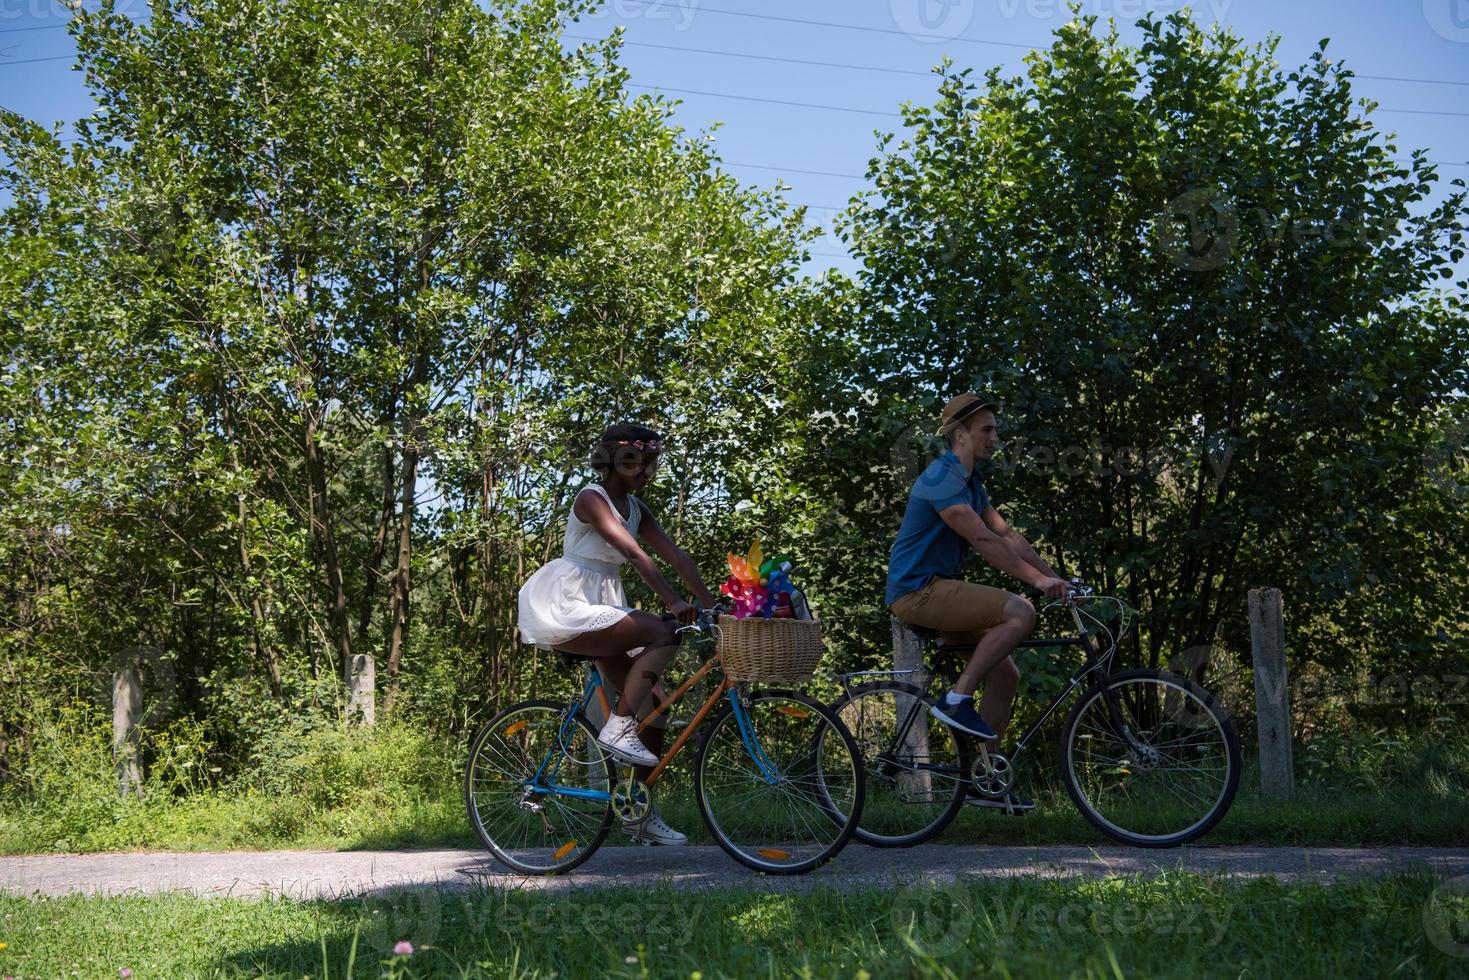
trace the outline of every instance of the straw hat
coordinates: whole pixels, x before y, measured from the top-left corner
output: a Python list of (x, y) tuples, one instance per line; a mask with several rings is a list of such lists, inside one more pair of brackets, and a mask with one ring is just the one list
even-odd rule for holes
[(941, 414), (941, 425), (937, 434), (942, 436), (947, 435), (965, 421), (980, 411), (987, 409), (997, 412), (1001, 409), (999, 403), (984, 398), (971, 391), (955, 396), (946, 403)]

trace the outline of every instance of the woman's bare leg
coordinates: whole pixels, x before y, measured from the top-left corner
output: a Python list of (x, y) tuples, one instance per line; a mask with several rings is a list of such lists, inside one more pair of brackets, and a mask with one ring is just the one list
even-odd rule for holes
[[(599, 669), (605, 662), (607, 678), (619, 687), (623, 693), (612, 713), (625, 717), (635, 715), (648, 699), (659, 677), (678, 649), (678, 638), (675, 632), (676, 624), (646, 611), (634, 610), (613, 626), (583, 634), (557, 646), (575, 654), (598, 658)], [(638, 656), (629, 660), (626, 651), (640, 646), (644, 648)]]

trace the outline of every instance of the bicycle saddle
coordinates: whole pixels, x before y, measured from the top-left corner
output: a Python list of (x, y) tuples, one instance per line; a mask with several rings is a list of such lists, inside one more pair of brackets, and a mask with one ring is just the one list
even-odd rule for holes
[(566, 668), (571, 669), (575, 669), (578, 661), (591, 660), (597, 659), (592, 656), (577, 653), (557, 647), (552, 647), (552, 651), (557, 654)]

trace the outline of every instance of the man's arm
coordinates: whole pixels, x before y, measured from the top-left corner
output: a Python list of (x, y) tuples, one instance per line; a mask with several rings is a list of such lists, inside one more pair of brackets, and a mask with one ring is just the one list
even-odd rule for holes
[(968, 503), (960, 503), (938, 510), (939, 515), (951, 529), (960, 535), (990, 564), (1036, 589), (1046, 592), (1046, 584), (1059, 578), (1028, 562), (1004, 539), (992, 532)]
[(980, 515), (984, 523), (992, 533), (1007, 543), (1021, 559), (1049, 577), (1061, 577), (1045, 561), (1040, 558), (1026, 538), (1018, 531), (1009, 525), (993, 506), (988, 506)]

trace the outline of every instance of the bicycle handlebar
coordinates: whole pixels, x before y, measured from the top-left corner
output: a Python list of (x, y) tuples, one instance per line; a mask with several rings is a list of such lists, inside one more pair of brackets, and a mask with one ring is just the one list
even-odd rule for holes
[[(1061, 601), (1069, 604), (1072, 600), (1092, 597), (1095, 591), (1093, 587), (1088, 585), (1078, 578), (1073, 578), (1068, 583), (1067, 595)], [(1028, 599), (1042, 599), (1046, 597), (1040, 590), (1025, 585), (1024, 590)]]
[[(677, 627), (675, 631), (676, 635), (687, 633), (705, 633), (713, 627), (718, 615), (728, 610), (717, 603), (715, 606), (707, 608), (696, 606), (696, 614), (694, 622)], [(670, 613), (664, 613), (662, 618), (670, 620), (676, 618)]]

